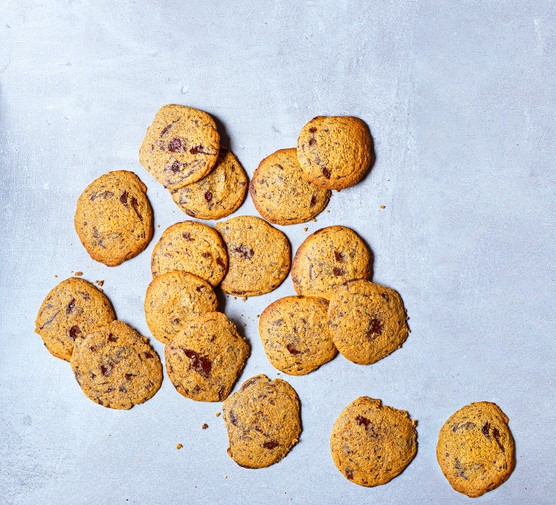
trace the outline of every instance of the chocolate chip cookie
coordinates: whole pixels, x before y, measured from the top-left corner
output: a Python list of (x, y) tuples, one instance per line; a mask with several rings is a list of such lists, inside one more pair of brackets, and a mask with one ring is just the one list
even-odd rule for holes
[(296, 391), (286, 382), (279, 379), (271, 381), (264, 375), (258, 375), (249, 379), (242, 384), (241, 389), (229, 397), (223, 404), (223, 414), (228, 434), (229, 445), (228, 454), (238, 465), (248, 468), (261, 468), (269, 466), (281, 460), (298, 441), (302, 429), (300, 415), (300, 403)]
[(93, 259), (109, 266), (116, 266), (127, 260), (136, 256), (146, 248), (153, 236), (153, 215), (151, 206), (146, 194), (147, 188), (134, 173), (121, 170), (104, 174), (88, 185), (79, 198), (74, 219), (75, 228), (82, 244)]
[(246, 340), (240, 336), (234, 323), (228, 320), (226, 316), (219, 312), (211, 312), (190, 318), (185, 324), (182, 331), (172, 339), (165, 349), (166, 365), (168, 376), (178, 392), (188, 398), (198, 401), (215, 402), (224, 400), (230, 393), (244, 366), (249, 353), (249, 346)]
[(370, 487), (385, 484), (397, 476), (410, 464), (417, 452), (417, 440), (416, 421), (412, 420), (407, 412), (383, 405), (381, 400), (364, 397), (360, 397), (347, 406), (337, 419), (332, 430), (330, 445), (333, 460), (336, 466), (347, 479), (359, 485)]
[(70, 278), (61, 282), (48, 293), (39, 310), (35, 325), (35, 332), (40, 335), (51, 354), (59, 358), (69, 361), (73, 351), (76, 339), (81, 338), (90, 332), (109, 323), (115, 319), (114, 311), (109, 300), (103, 293), (90, 283), (80, 278)]

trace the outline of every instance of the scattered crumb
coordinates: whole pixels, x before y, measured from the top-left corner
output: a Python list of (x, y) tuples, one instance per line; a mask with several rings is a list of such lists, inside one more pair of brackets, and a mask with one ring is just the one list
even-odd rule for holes
[(237, 300), (237, 296), (234, 296), (234, 300)]
[(228, 476), (226, 475), (225, 474), (224, 479), (228, 479)]
[(58, 275), (54, 275), (55, 278), (58, 278)]
[(306, 233), (308, 231), (308, 227), (305, 227), (304, 230)]
[(207, 423), (205, 423), (202, 425), (202, 429), (205, 430), (209, 427)]
[(245, 323), (242, 324), (245, 329), (247, 327), (247, 323), (243, 322)]
[(157, 226), (159, 229), (161, 225), (159, 224)]
[(215, 417), (220, 417), (221, 413), (222, 412), (216, 412), (215, 415)]
[(259, 318), (260, 318), (260, 314), (257, 314), (256, 317)]
[(380, 205), (380, 209), (385, 209), (385, 205)]
[(245, 296), (241, 298), (243, 299), (242, 300), (245, 302), (246, 302), (248, 298), (249, 297)]
[(179, 443), (176, 445), (176, 449), (179, 450), (183, 448), (183, 445), (180, 443)]
[(104, 280), (96, 280), (95, 283), (100, 287), (102, 287), (104, 284)]
[(312, 222), (316, 222), (315, 223), (317, 222), (316, 218), (312, 218)]
[(329, 213), (330, 213), (330, 210), (327, 209), (326, 212)]
[(83, 272), (81, 271), (77, 271), (74, 274), (75, 276), (79, 276), (77, 277), (83, 276)]

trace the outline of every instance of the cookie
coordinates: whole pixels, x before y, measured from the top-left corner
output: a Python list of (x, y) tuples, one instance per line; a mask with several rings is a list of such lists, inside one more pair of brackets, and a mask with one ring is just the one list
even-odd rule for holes
[(147, 290), (144, 305), (145, 314), (147, 323), (154, 337), (162, 343), (167, 344), (187, 326), (188, 319), (194, 316), (217, 310), (217, 300), (216, 295), (210, 284), (195, 275), (182, 271), (171, 271), (155, 277), (150, 284)]
[(275, 301), (261, 313), (259, 323), (259, 333), (264, 346), (266, 356), (274, 367), (291, 375), (302, 375), (312, 372), (335, 357), (337, 350), (328, 331), (327, 317), (328, 311), (328, 302), (318, 298), (288, 296)]
[(74, 225), (80, 240), (92, 259), (110, 266), (116, 266), (127, 260), (136, 256), (146, 248), (153, 236), (153, 215), (151, 206), (146, 194), (147, 188), (134, 173), (121, 170), (104, 174), (91, 183), (79, 197), (74, 218)]
[(296, 148), (278, 150), (262, 160), (254, 174), (249, 188), (251, 197), (258, 212), (266, 220), (279, 225), (289, 225), (309, 221), (325, 209), (330, 197), (330, 191), (307, 181), (303, 176), (303, 172), (297, 159)]
[(249, 379), (242, 384), (241, 389), (229, 397), (223, 404), (223, 415), (227, 430), (229, 443), (228, 454), (238, 465), (248, 468), (260, 468), (267, 467), (281, 460), (298, 441), (301, 433), (300, 404), (297, 394), (293, 388), (285, 381), (278, 379), (271, 381), (264, 375), (258, 375)]
[(455, 490), (470, 497), (477, 497), (498, 487), (508, 479), (515, 466), (515, 449), (514, 440), (508, 425), (508, 418), (496, 404), (488, 402), (477, 402), (466, 406), (454, 413), (446, 422), (440, 430), (436, 453), (438, 462), (447, 480)]
[(409, 331), (406, 312), (400, 295), (392, 289), (364, 280), (356, 280), (336, 288), (331, 298), (328, 313), (328, 321), (330, 333), (334, 343), (340, 353), (349, 360), (358, 364), (371, 364), (383, 358), (402, 346), (407, 338)]
[(310, 182), (324, 188), (339, 190), (349, 187), (360, 181), (369, 169), (374, 159), (373, 141), (368, 128), (364, 122), (357, 118), (349, 116), (333, 116), (327, 117), (319, 116), (308, 122), (301, 130), (297, 143), (297, 156), (306, 179)]
[(331, 454), (335, 465), (347, 479), (359, 485), (369, 487), (385, 484), (400, 474), (415, 457), (417, 450), (417, 440), (416, 421), (412, 420), (407, 412), (383, 405), (381, 400), (364, 397), (360, 397), (347, 406), (341, 413), (334, 424), (330, 441)]
[(73, 351), (76, 339), (81, 338), (90, 332), (115, 320), (115, 313), (109, 300), (103, 293), (90, 283), (82, 279), (74, 277), (64, 280), (51, 290), (43, 301), (37, 316), (35, 326), (35, 332), (40, 335), (51, 354), (59, 358), (69, 361)]
[(172, 339), (165, 349), (165, 354), (167, 373), (176, 390), (185, 397), (198, 401), (215, 402), (221, 401), (228, 397), (244, 366), (249, 353), (249, 346), (246, 340), (240, 336), (235, 325), (223, 314), (219, 312), (211, 312), (191, 318), (184, 326), (182, 331)]
[(290, 267), (291, 250), (287, 237), (280, 231), (274, 228), (263, 220), (252, 216), (240, 216), (224, 222), (217, 223), (216, 228), (223, 238), (227, 248), (229, 264), (227, 272), (220, 286), (225, 293), (246, 297), (264, 294), (273, 290), (281, 284), (288, 274)]
[(152, 123), (148, 128), (139, 152), (140, 162), (147, 171), (160, 183), (169, 189), (177, 189), (193, 183), (201, 179), (211, 172), (217, 162), (220, 144), (220, 138), (215, 122), (209, 114), (200, 110), (184, 106), (170, 104), (162, 107), (156, 115)]
[(150, 399), (158, 390), (162, 382), (162, 367), (158, 355), (143, 336), (122, 321), (116, 320), (76, 341), (75, 347), (70, 362), (77, 381), (88, 398), (102, 406), (115, 409), (129, 409)]
[(171, 194), (174, 201), (183, 212), (195, 218), (206, 220), (216, 220), (227, 216), (239, 208), (245, 199), (248, 183), (248, 177), (241, 165), (233, 153), (225, 149), (221, 149), (216, 166), (207, 176), (195, 183), (186, 186), (180, 189), (171, 190)]
[(186, 221), (172, 225), (164, 231), (152, 254), (151, 267), (153, 277), (172, 271), (178, 270), (191, 273), (209, 282), (213, 286), (218, 285), (224, 276), (228, 267), (228, 258), (225, 244), (218, 232), (206, 225), (191, 221)]
[(341, 226), (333, 226), (321, 229), (307, 237), (298, 249), (295, 255), (292, 266), (292, 280), (296, 291), (299, 295), (319, 297), (330, 300), (335, 287), (351, 280), (360, 279), (370, 279), (372, 272), (372, 257), (370, 252), (358, 235), (349, 228)]

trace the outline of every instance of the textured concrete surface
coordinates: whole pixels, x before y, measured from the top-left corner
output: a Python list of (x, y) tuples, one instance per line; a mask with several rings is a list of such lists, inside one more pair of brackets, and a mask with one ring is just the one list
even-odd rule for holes
[[(509, 482), (479, 500), (491, 504), (553, 503), (556, 492), (554, 481), (555, 260), (555, 35), (556, 3), (548, 0), (377, 2), (339, 0), (295, 2), (141, 1), (2, 1), (0, 5), (0, 228), (4, 232), (0, 256), (0, 504), (347, 503), (469, 503), (468, 499), (454, 492), (441, 474), (434, 453), (438, 430), (449, 415), (470, 401), (493, 400), (508, 414), (517, 445), (517, 466)], [(375, 252), (375, 280), (399, 289), (409, 310), (412, 333), (403, 348), (370, 368), (353, 365), (340, 357), (311, 375), (288, 379), (302, 398), (304, 431), (299, 445), (280, 463), (258, 472), (237, 467), (226, 454), (227, 441), (219, 404), (197, 404), (180, 397), (167, 379), (153, 400), (126, 413), (104, 409), (84, 398), (67, 364), (50, 356), (33, 330), (35, 314), (45, 294), (60, 280), (81, 269), (89, 280), (102, 279), (120, 317), (148, 335), (141, 304), (149, 279), (149, 255), (164, 228), (184, 218), (167, 193), (139, 166), (137, 151), (145, 129), (158, 108), (169, 101), (196, 106), (213, 113), (250, 175), (263, 157), (279, 148), (294, 146), (300, 126), (317, 114), (353, 114), (369, 122), (376, 142), (377, 163), (363, 183), (334, 195), (327, 210), (313, 223), (284, 228), (295, 249), (309, 232), (330, 224), (350, 224), (363, 236)], [(333, 465), (327, 444), (335, 416), (352, 400), (363, 393), (410, 412), (419, 422), (419, 452), (402, 476), (382, 487), (367, 490), (345, 480)], [(80, 245), (72, 225), (75, 202), (82, 189), (102, 172), (115, 169), (133, 169), (147, 184), (159, 227), (147, 252), (113, 270), (92, 261)], [(226, 312), (245, 327), (253, 351), (242, 379), (261, 372), (276, 377), (261, 348), (256, 317), (272, 300), (294, 292), (289, 278), (275, 293), (246, 301), (227, 299)], [(237, 214), (255, 214), (250, 200)]]

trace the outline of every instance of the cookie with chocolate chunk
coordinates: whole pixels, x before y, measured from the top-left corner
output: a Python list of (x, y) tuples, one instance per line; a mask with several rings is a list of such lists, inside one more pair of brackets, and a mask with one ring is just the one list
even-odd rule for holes
[(116, 266), (127, 260), (136, 256), (146, 248), (153, 236), (153, 215), (151, 206), (146, 194), (147, 188), (133, 172), (120, 170), (104, 174), (91, 183), (79, 197), (74, 218), (74, 225), (80, 240), (91, 257), (95, 260), (110, 266)]
[(248, 468), (260, 468), (267, 467), (281, 460), (298, 441), (302, 430), (300, 415), (300, 403), (296, 391), (285, 381), (278, 379), (271, 381), (264, 375), (258, 375), (249, 379), (242, 384), (241, 389), (232, 395), (224, 402), (222, 411), (228, 434), (229, 445), (228, 454), (238, 465)]
[(228, 397), (244, 366), (249, 353), (249, 346), (246, 340), (240, 336), (234, 323), (227, 319), (225, 315), (219, 312), (210, 312), (189, 319), (180, 333), (173, 338), (165, 348), (165, 354), (167, 373), (176, 390), (185, 397), (198, 401), (214, 402), (221, 401)]
[(409, 331), (406, 312), (400, 295), (392, 289), (364, 280), (355, 280), (347, 283), (335, 289), (331, 298), (328, 313), (329, 330), (334, 343), (340, 353), (349, 360), (358, 364), (371, 364), (383, 358), (402, 346), (407, 338)]
[(99, 290), (86, 280), (74, 277), (64, 280), (51, 290), (43, 301), (37, 316), (35, 326), (35, 332), (40, 335), (51, 354), (59, 358), (69, 361), (73, 351), (76, 339), (83, 337), (92, 331), (109, 323), (115, 319), (115, 314), (109, 299)]
[(338, 353), (328, 329), (327, 319), (328, 311), (328, 301), (317, 298), (288, 296), (275, 301), (261, 313), (259, 323), (259, 331), (267, 357), (274, 367), (291, 375), (302, 375), (312, 372), (335, 357)]
[(227, 249), (229, 265), (228, 270), (221, 284), (221, 289), (229, 294), (247, 297), (265, 294), (277, 288), (283, 281), (289, 272), (291, 257), (291, 251), (289, 241), (285, 235), (262, 219), (252, 216), (240, 216), (224, 222), (217, 223), (216, 228), (223, 238)]
[(301, 130), (297, 143), (297, 156), (305, 177), (310, 182), (324, 188), (339, 190), (349, 187), (360, 181), (370, 168), (374, 160), (373, 142), (367, 125), (360, 119), (349, 116), (334, 116), (326, 117), (320, 116), (309, 121)]
[(372, 258), (371, 253), (359, 236), (352, 229), (342, 226), (331, 226), (317, 231), (307, 237), (297, 250), (292, 265), (292, 280), (296, 291), (299, 295), (319, 297), (330, 300), (335, 287), (354, 279), (370, 279), (372, 272)]
[(347, 479), (359, 485), (369, 487), (385, 484), (400, 474), (415, 457), (417, 450), (417, 439), (416, 422), (410, 418), (408, 412), (383, 405), (381, 400), (364, 397), (360, 397), (347, 406), (341, 413), (334, 424), (330, 441), (331, 454), (335, 465)]
[(204, 224), (191, 221), (186, 221), (172, 225), (164, 231), (153, 251), (151, 261), (151, 270), (154, 278), (164, 273), (177, 270), (191, 273), (207, 281), (213, 286), (218, 285), (224, 276), (228, 266), (228, 257), (225, 244), (217, 231)]
[(162, 382), (162, 366), (158, 356), (145, 337), (123, 322), (116, 320), (76, 341), (70, 363), (77, 381), (88, 398), (102, 406), (115, 409), (129, 409), (150, 399), (158, 390)]
[(262, 160), (254, 173), (250, 186), (250, 195), (257, 210), (262, 217), (272, 223), (283, 225), (287, 225), (305, 222), (310, 220), (324, 210), (330, 198), (331, 191), (313, 184), (304, 179), (302, 170), (299, 164), (295, 148), (279, 150)]
[(248, 177), (235, 155), (230, 151), (221, 148), (217, 164), (209, 174), (200, 180), (179, 189), (171, 190), (171, 194), (174, 201), (183, 212), (195, 218), (206, 220), (216, 220), (227, 216), (239, 208), (245, 199), (248, 183)]
[(178, 189), (201, 179), (211, 172), (217, 162), (220, 145), (220, 137), (214, 119), (206, 112), (189, 107), (172, 104), (162, 106), (156, 115), (152, 123), (148, 128), (139, 152), (140, 162), (147, 171), (159, 182), (169, 189)]
[(440, 430), (436, 453), (438, 462), (447, 480), (455, 490), (470, 497), (477, 497), (498, 487), (508, 479), (515, 466), (515, 443), (508, 425), (508, 418), (496, 404), (488, 402), (476, 402), (461, 408), (449, 418)]

